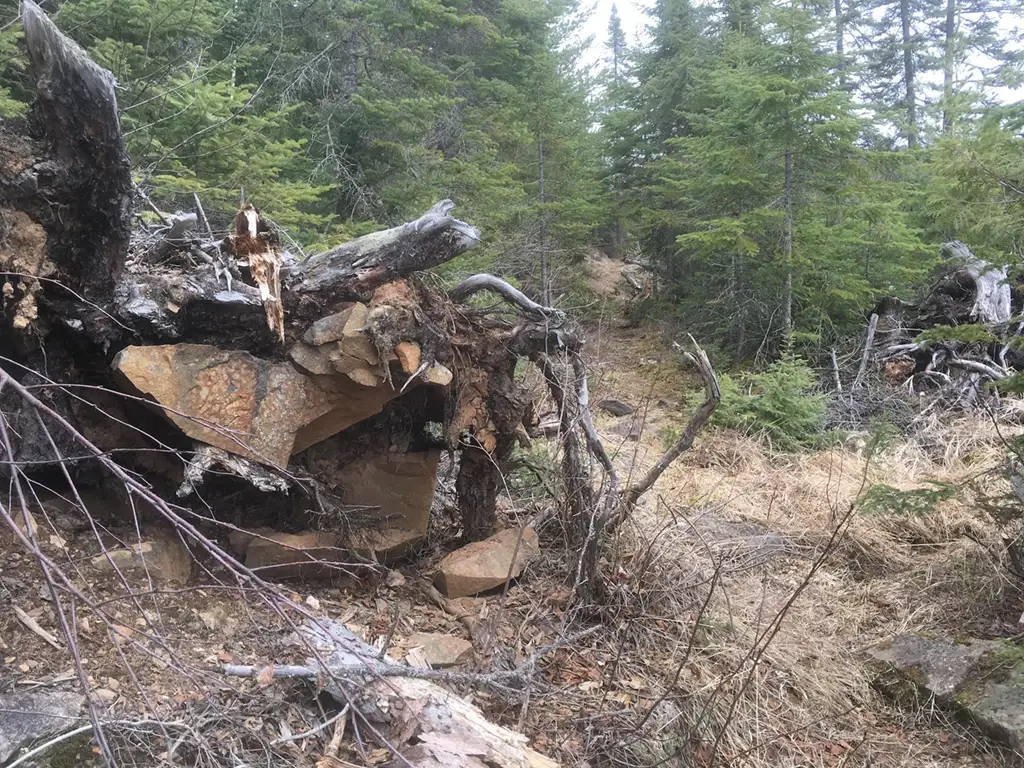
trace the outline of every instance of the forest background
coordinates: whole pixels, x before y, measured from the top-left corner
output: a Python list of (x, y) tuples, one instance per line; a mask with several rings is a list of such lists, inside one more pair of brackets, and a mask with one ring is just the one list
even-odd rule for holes
[[(139, 189), (167, 209), (190, 208), (197, 192), (215, 223), (226, 228), (242, 194), (285, 231), (291, 249), (301, 255), (416, 216), (445, 196), (486, 235), (483, 246), (444, 269), (442, 280), (485, 269), (510, 277), (536, 297), (584, 312), (593, 304), (574, 266), (593, 248), (646, 263), (658, 276), (658, 290), (636, 307), (639, 315), (662, 315), (708, 344), (721, 365), (771, 361), (786, 349), (815, 360), (859, 335), (874, 303), (888, 294), (911, 298), (930, 284), (943, 242), (961, 239), (980, 257), (1019, 269), (1024, 241), (1024, 104), (1013, 100), (1024, 81), (1024, 12), (1016, 0), (656, 0), (639, 43), (631, 46), (613, 5), (604, 41), (582, 38), (587, 16), (570, 0), (71, 0), (43, 4), (59, 25), (117, 77), (122, 120)], [(0, 13), (0, 117), (24, 117), (32, 92), (14, 2)]]

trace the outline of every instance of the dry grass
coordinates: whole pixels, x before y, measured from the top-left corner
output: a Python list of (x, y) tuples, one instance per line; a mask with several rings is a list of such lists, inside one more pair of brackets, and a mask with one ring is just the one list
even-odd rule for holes
[[(849, 513), (853, 501), (875, 482), (910, 491), (932, 481), (960, 484), (999, 462), (1007, 432), (1020, 433), (1020, 427), (998, 429), (986, 418), (967, 418), (951, 424), (935, 419), (919, 424), (913, 440), (899, 439), (878, 455), (866, 456), (866, 435), (830, 450), (799, 456), (771, 456), (753, 439), (723, 431), (702, 437), (697, 448), (668, 470), (608, 551), (606, 564), (616, 583), (617, 613), (607, 618), (607, 630), (578, 650), (576, 675), (554, 675), (561, 687), (535, 699), (529, 717), (516, 720), (568, 764), (636, 766), (998, 766), (1015, 762), (926, 702), (894, 704), (873, 687), (877, 672), (868, 662), (867, 649), (902, 632), (1000, 634), (1006, 618), (1019, 616), (1022, 598), (981, 545), (998, 540), (995, 526), (972, 509), (969, 498), (952, 499), (921, 516)], [(608, 331), (594, 334), (602, 347), (602, 363), (595, 365), (594, 401), (607, 394), (639, 405), (644, 432), (636, 442), (623, 437), (623, 420), (598, 413), (596, 422), (624, 478), (647, 469), (663, 451), (659, 432), (684, 422), (677, 364), (659, 348), (654, 333)], [(535, 573), (535, 590), (548, 581)]]
[[(980, 547), (962, 537), (967, 525), (975, 535), (994, 537), (994, 530), (962, 502), (949, 501), (925, 516), (851, 515), (841, 537), (829, 539), (863, 489), (879, 481), (907, 491), (931, 479), (957, 483), (998, 460), (1004, 445), (992, 422), (972, 419), (950, 425), (931, 424), (916, 442), (901, 442), (871, 461), (861, 452), (837, 449), (799, 457), (769, 457), (752, 439), (722, 431), (707, 437), (699, 448), (667, 471), (654, 491), (660, 496), (643, 506), (617, 543), (615, 557), (624, 569), (623, 598), (643, 606), (630, 620), (634, 665), (627, 673), (664, 693), (668, 670), (680, 665), (702, 586), (717, 571), (716, 594), (700, 621), (699, 643), (686, 659), (678, 683), (660, 712), (654, 734), (611, 751), (622, 764), (651, 765), (665, 759), (676, 765), (997, 765), (1003, 759), (936, 713), (913, 712), (912, 723), (871, 687), (875, 674), (864, 658), (866, 648), (906, 630), (963, 633), (965, 624), (990, 622), (1016, 596)], [(672, 415), (650, 407), (645, 437), (619, 454), (626, 472), (631, 461), (646, 467), (661, 451), (650, 429)], [(653, 560), (657, 565), (629, 572), (632, 565)], [(672, 750), (688, 743), (688, 759)]]
[[(933, 481), (960, 484), (1001, 461), (1006, 433), (1020, 434), (1020, 426), (997, 428), (986, 418), (966, 418), (953, 424), (930, 415), (916, 424), (914, 439), (899, 438), (869, 461), (866, 435), (856, 435), (836, 448), (799, 456), (771, 456), (753, 439), (723, 431), (706, 435), (665, 474), (606, 552), (605, 567), (613, 582), (615, 599), (601, 631), (577, 648), (558, 655), (544, 673), (548, 687), (536, 690), (525, 708), (520, 702), (491, 707), (568, 765), (654, 766), (997, 766), (1018, 764), (1020, 756), (1006, 755), (926, 701), (893, 701), (875, 689), (877, 670), (868, 662), (867, 649), (902, 632), (989, 635), (1006, 633), (1008, 618), (1015, 624), (1024, 598), (980, 544), (997, 541), (995, 525), (977, 513), (967, 495), (947, 501), (922, 516), (850, 513), (851, 502), (875, 482), (910, 491)], [(595, 422), (625, 481), (657, 460), (663, 449), (662, 434), (685, 423), (686, 376), (655, 328), (623, 329), (607, 319), (589, 333), (592, 403), (610, 395), (638, 406), (643, 431), (638, 441), (627, 438), (630, 419), (595, 413)], [(548, 530), (546, 557), (511, 594), (503, 621), (523, 628), (547, 610), (573, 560), (570, 552), (559, 552), (559, 535)], [(598, 295), (610, 295), (615, 271), (602, 263), (591, 267)], [(543, 632), (557, 635), (572, 618), (557, 612)], [(999, 422), (1017, 426), (1022, 418), (1008, 409)]]

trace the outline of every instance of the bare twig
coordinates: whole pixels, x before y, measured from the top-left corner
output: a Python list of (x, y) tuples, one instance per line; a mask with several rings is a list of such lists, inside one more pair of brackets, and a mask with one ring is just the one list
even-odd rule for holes
[(269, 743), (272, 745), (302, 740), (310, 737), (322, 731), (340, 719), (345, 718), (350, 710), (350, 706), (346, 704), (339, 712), (322, 723), (306, 731), (289, 736), (276, 739)]
[[(682, 435), (676, 442), (643, 477), (630, 488), (626, 495), (626, 507), (634, 506), (641, 496), (650, 489), (665, 470), (680, 455), (691, 448), (698, 433), (707, 423), (721, 401), (721, 391), (717, 376), (706, 353), (691, 337), (694, 348), (694, 353), (684, 353), (685, 358), (696, 366), (705, 384), (706, 398), (693, 414)], [(628, 509), (620, 509), (616, 516), (628, 514)]]
[(18, 619), (30, 630), (54, 648), (58, 650), (63, 650), (61, 646), (55, 637), (44, 629), (30, 616), (16, 604), (13, 609)]
[(867, 367), (873, 350), (874, 338), (878, 321), (878, 314), (874, 312), (871, 316), (866, 334), (863, 355), (858, 372), (850, 389), (857, 389), (860, 385), (866, 373)]

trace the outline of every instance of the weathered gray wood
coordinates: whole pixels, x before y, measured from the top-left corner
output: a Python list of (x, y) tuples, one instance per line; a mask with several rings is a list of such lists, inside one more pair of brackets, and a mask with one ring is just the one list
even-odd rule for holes
[(403, 276), (441, 264), (470, 249), (479, 242), (480, 234), (476, 228), (450, 216), (455, 204), (449, 200), (443, 200), (418, 219), (391, 229), (375, 232), (311, 257), (291, 270), (286, 281), (286, 290), (304, 303), (312, 302), (319, 309), (342, 300), (363, 300), (375, 287)]
[[(479, 238), (478, 230), (450, 216), (451, 201), (441, 201), (421, 218), (396, 228), (366, 235), (301, 263), (285, 264), (281, 270), (284, 285), (281, 298), (286, 314), (287, 330), (297, 339), (314, 320), (330, 313), (339, 300), (367, 298), (377, 287), (449, 260), (475, 245)], [(151, 271), (144, 266), (124, 274), (117, 287), (116, 315), (144, 339), (165, 342), (184, 340), (261, 353), (284, 349), (279, 339), (267, 329), (259, 289), (238, 280), (232, 281), (230, 291), (215, 266), (204, 264), (190, 272)]]
[(975, 293), (974, 302), (970, 312), (970, 318), (976, 322), (996, 325), (1008, 322), (1012, 314), (1011, 303), (1011, 288), (1007, 281), (1008, 277), (1008, 266), (995, 266), (975, 256), (966, 244), (957, 241), (942, 244), (941, 253), (945, 258), (961, 262), (965, 271), (975, 281)]
[(850, 389), (857, 389), (860, 385), (866, 373), (868, 365), (872, 355), (874, 343), (874, 339), (879, 317), (877, 313), (872, 313), (866, 334), (863, 354), (857, 374)]
[[(493, 682), (507, 677), (520, 683), (521, 671), (484, 675), (417, 669), (402, 665), (389, 658), (380, 659), (378, 651), (362, 641), (340, 623), (330, 620), (308, 621), (300, 632), (302, 641), (318, 654), (303, 665), (275, 665), (270, 671), (273, 677), (296, 677), (315, 681), (343, 706), (349, 706), (374, 735), (398, 751), (389, 764), (428, 768), (443, 764), (453, 768), (486, 764), (506, 768), (557, 768), (558, 764), (529, 747), (526, 737), (488, 721), (478, 709), (432, 680)], [(223, 669), (225, 675), (250, 677), (261, 673), (259, 668), (226, 664)], [(417, 744), (406, 743), (415, 733)]]

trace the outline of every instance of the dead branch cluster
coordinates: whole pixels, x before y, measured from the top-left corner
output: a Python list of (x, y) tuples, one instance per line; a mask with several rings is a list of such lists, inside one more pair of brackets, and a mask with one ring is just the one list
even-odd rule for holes
[(1009, 276), (1008, 265), (993, 265), (974, 255), (964, 243), (952, 242), (942, 245), (943, 273), (921, 299), (911, 302), (892, 297), (884, 299), (873, 309), (857, 359), (856, 375), (845, 386), (833, 351), (833, 378), (848, 420), (857, 421), (860, 414), (892, 410), (899, 421), (900, 402), (926, 396), (925, 411), (993, 407), (999, 400), (999, 384), (1024, 368), (1024, 356), (1020, 355), (1021, 312), (1024, 302)]

